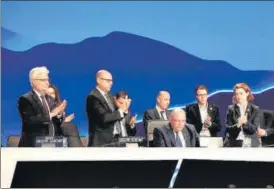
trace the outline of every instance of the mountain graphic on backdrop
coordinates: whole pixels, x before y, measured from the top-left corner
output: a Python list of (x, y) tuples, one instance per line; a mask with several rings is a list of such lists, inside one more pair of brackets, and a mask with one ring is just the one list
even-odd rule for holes
[(22, 51), (24, 50), (32, 47), (36, 45), (37, 43), (38, 42), (28, 37), (22, 35), (16, 32), (15, 32), (3, 27), (1, 27), (1, 46), (4, 48), (18, 51)]
[[(122, 32), (112, 32), (107, 35), (102, 37), (92, 37), (75, 44), (65, 44), (49, 43), (38, 45), (26, 51), (19, 52), (15, 52), (2, 47), (2, 86), (4, 90), (2, 92), (2, 99), (6, 105), (6, 111), (2, 111), (2, 124), (16, 122), (20, 124), (20, 120), (18, 114), (14, 114), (17, 110), (17, 98), (30, 89), (28, 78), (28, 72), (32, 67), (46, 65), (50, 71), (51, 82), (57, 85), (63, 98), (67, 99), (68, 103), (68, 112), (75, 112), (76, 116), (76, 122), (86, 124), (85, 107), (85, 99), (91, 89), (95, 85), (94, 80), (95, 73), (100, 69), (107, 69), (113, 74), (114, 82), (112, 90), (113, 94), (119, 90), (126, 90), (129, 94), (132, 100), (132, 104), (131, 111), (138, 114), (140, 119), (145, 109), (155, 107), (155, 99), (158, 91), (163, 90), (169, 91), (171, 95), (171, 105), (184, 104), (194, 101), (194, 87), (199, 84), (203, 84), (208, 86), (210, 92), (222, 89), (232, 89), (235, 83), (240, 82), (245, 82), (249, 84), (253, 90), (267, 87), (274, 84), (274, 71), (243, 71), (222, 60), (205, 60), (165, 43), (145, 37)], [(20, 129), (20, 125), (16, 125), (15, 127)], [(87, 127), (82, 129), (87, 131)]]

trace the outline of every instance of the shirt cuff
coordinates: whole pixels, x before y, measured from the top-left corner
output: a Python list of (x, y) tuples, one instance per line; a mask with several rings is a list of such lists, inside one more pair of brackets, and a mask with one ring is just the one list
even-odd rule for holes
[(124, 112), (122, 110), (118, 109), (118, 110), (120, 113), (121, 118), (125, 117), (124, 116)]

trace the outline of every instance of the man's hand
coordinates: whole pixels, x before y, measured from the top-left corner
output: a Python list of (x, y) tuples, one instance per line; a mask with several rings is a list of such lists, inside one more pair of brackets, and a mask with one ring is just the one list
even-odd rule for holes
[(131, 124), (131, 126), (135, 124), (137, 117), (137, 115), (136, 115), (132, 117), (131, 118), (129, 124), (130, 126)]
[(75, 114), (73, 113), (71, 114), (64, 119), (64, 122), (69, 122), (75, 118)]
[(266, 136), (266, 131), (264, 129), (258, 128), (257, 132), (257, 136), (263, 137), (261, 136)]
[(211, 118), (210, 116), (207, 116), (204, 123), (204, 126), (207, 127), (211, 126), (212, 123)]

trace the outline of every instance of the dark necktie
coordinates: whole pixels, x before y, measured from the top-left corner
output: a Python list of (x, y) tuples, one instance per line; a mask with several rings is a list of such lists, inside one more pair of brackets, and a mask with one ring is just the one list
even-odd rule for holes
[(178, 132), (176, 132), (176, 140), (175, 138), (176, 142), (176, 147), (183, 147), (182, 143), (179, 136)]
[[(105, 95), (107, 102), (108, 105), (113, 112), (115, 110), (112, 99), (111, 99), (109, 94), (107, 92)], [(119, 121), (116, 121), (114, 125), (114, 126), (116, 129), (116, 130), (120, 136), (122, 134), (121, 125)]]
[(109, 95), (108, 95), (106, 92), (105, 97), (107, 101), (107, 103), (111, 110), (114, 111), (115, 110), (114, 107), (113, 102)]
[(46, 100), (44, 95), (41, 95), (42, 103), (43, 108), (46, 115), (49, 116), (49, 112)]
[(165, 120), (165, 116), (163, 115), (165, 115), (165, 111), (160, 111), (161, 116), (161, 120)]
[[(45, 114), (48, 118), (50, 118), (49, 111), (46, 100), (44, 95), (41, 95), (42, 103)], [(55, 130), (53, 122), (50, 120), (49, 127), (49, 134), (50, 136), (54, 136), (55, 132)]]

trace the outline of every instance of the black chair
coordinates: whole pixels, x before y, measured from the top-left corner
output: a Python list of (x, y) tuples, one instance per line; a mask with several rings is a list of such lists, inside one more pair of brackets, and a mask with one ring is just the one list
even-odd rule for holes
[(274, 147), (274, 111), (271, 110), (261, 109), (261, 119), (260, 128), (265, 129), (271, 129), (271, 131), (272, 131), (270, 135), (265, 137), (262, 137), (262, 146), (265, 147)]

